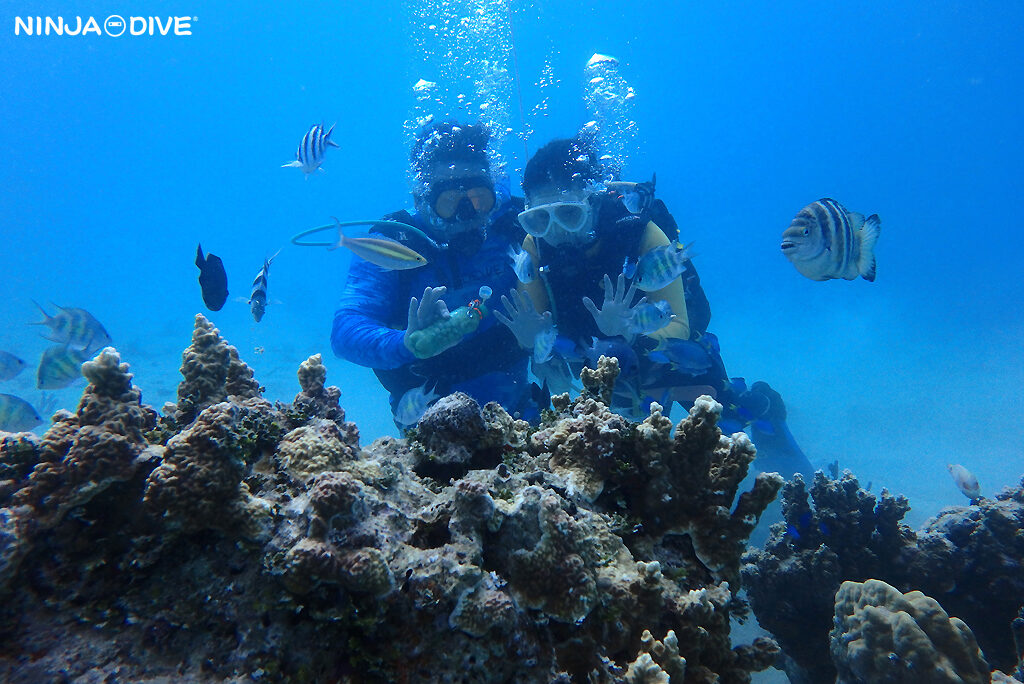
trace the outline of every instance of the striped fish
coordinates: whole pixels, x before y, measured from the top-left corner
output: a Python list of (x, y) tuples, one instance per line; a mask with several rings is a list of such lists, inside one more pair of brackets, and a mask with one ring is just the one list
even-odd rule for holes
[(296, 167), (301, 169), (307, 177), (321, 167), (327, 148), (332, 147), (340, 147), (329, 138), (333, 131), (334, 125), (325, 132), (323, 124), (318, 124), (311, 127), (304, 137), (297, 150), (295, 160), (282, 165), (282, 168), (291, 167)]
[(252, 284), (251, 295), (249, 301), (250, 309), (255, 321), (260, 322), (265, 313), (267, 304), (267, 294), (269, 269), (273, 260), (277, 255), (264, 260), (264, 265), (257, 274)]
[(90, 346), (96, 348), (106, 346), (112, 342), (111, 338), (101, 323), (89, 312), (81, 308), (57, 306), (58, 312), (51, 316), (37, 303), (35, 303), (45, 318), (34, 325), (44, 325), (50, 330), (42, 335), (46, 339), (61, 344), (65, 344), (82, 349)]
[(441, 396), (428, 388), (429, 382), (420, 387), (413, 388), (405, 392), (399, 401), (394, 414), (395, 422), (404, 429), (414, 427), (428, 407)]
[(14, 432), (27, 431), (40, 424), (43, 420), (29, 403), (18, 397), (7, 394), (0, 394), (0, 430)]
[(674, 316), (668, 302), (661, 300), (653, 303), (644, 302), (635, 306), (629, 327), (632, 333), (645, 335), (658, 330), (669, 324)]
[(344, 247), (363, 259), (386, 270), (403, 270), (417, 268), (428, 263), (427, 259), (417, 252), (397, 241), (385, 238), (361, 237), (349, 237), (345, 235), (339, 221), (335, 217), (338, 233), (338, 242), (328, 250)]
[(88, 349), (76, 349), (67, 345), (55, 345), (46, 349), (41, 358), (37, 373), (37, 387), (42, 390), (54, 390), (66, 387), (79, 378), (83, 377), (81, 370), (82, 365), (91, 355)]
[(880, 219), (876, 213), (866, 218), (861, 214), (848, 211), (835, 200), (824, 198), (808, 205), (799, 212), (782, 235), (781, 250), (801, 274), (813, 280), (820, 281), (839, 278), (853, 280), (860, 276), (869, 281), (875, 281), (876, 269), (874, 247), (880, 234)]
[(690, 245), (680, 250), (674, 245), (670, 244), (657, 247), (642, 255), (639, 259), (636, 266), (636, 283), (640, 289), (650, 292), (663, 288), (681, 275), (691, 257)]

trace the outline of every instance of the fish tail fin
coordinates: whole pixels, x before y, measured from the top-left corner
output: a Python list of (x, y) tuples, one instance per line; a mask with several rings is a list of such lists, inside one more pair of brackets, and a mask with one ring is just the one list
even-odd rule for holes
[(335, 122), (326, 133), (324, 137), (325, 144), (330, 147), (340, 148), (340, 146), (332, 140), (331, 141), (330, 137), (336, 125)]
[(197, 267), (202, 268), (205, 262), (205, 257), (201, 248), (201, 242), (197, 246), (196, 260), (195, 261)]
[(677, 253), (679, 256), (680, 263), (692, 260), (696, 255), (693, 248), (695, 241), (691, 241), (690, 243), (683, 245)]
[(301, 167), (302, 163), (298, 160), (295, 160), (288, 163), (281, 165), (281, 168), (296, 167)]
[(31, 325), (47, 325), (52, 318), (46, 311), (37, 301), (33, 299), (32, 302), (39, 310), (44, 317), (44, 320), (40, 321), (32, 322)]
[(338, 239), (337, 243), (332, 246), (327, 247), (328, 251), (333, 251), (345, 245), (346, 236), (345, 235), (341, 223), (337, 217), (333, 216), (332, 217), (337, 227), (337, 231)]
[(857, 234), (860, 244), (860, 257), (858, 263), (858, 269), (862, 277), (870, 282), (875, 281), (876, 271), (876, 262), (874, 252), (874, 248), (880, 234), (880, 219), (877, 214), (873, 214), (865, 220), (863, 225)]

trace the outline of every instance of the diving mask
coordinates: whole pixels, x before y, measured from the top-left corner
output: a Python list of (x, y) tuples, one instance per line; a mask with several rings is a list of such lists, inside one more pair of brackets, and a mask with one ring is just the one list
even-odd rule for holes
[(518, 218), (521, 225), (527, 233), (538, 239), (546, 239), (551, 242), (560, 242), (585, 230), (589, 229), (592, 209), (589, 200), (581, 201), (562, 201), (539, 205), (519, 213)]
[(490, 213), (497, 201), (492, 182), (488, 177), (465, 179), (454, 179), (433, 183), (428, 197), (429, 203), (435, 214), (446, 223), (452, 223), (469, 220)]

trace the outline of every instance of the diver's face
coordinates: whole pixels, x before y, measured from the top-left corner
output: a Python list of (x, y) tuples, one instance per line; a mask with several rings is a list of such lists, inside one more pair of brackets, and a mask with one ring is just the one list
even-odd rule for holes
[(437, 164), (431, 168), (422, 209), (427, 212), (433, 224), (442, 227), (450, 234), (479, 230), (485, 225), (496, 203), (493, 182), (488, 168), (477, 163), (457, 161)]

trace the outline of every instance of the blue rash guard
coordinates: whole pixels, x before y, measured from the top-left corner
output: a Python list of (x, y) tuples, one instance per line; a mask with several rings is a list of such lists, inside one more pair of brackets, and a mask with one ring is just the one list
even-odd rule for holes
[[(476, 331), (465, 336), (458, 345), (430, 359), (417, 359), (403, 343), (410, 297), (420, 297), (426, 287), (446, 286), (445, 302), (451, 312), (477, 298), (481, 285), (489, 286), (496, 295), (489, 304), (518, 284), (507, 253), (510, 245), (519, 245), (523, 237), (516, 218), (523, 201), (505, 196), (501, 205), (493, 212), (481, 247), (470, 255), (443, 245), (438, 250), (411, 231), (381, 235), (407, 244), (429, 260), (426, 266), (404, 271), (386, 270), (359, 258), (353, 258), (346, 285), (334, 317), (331, 341), (336, 356), (373, 369), (389, 394), (393, 414), (405, 391), (426, 385), (441, 396), (460, 390), (480, 402), (497, 401), (513, 415), (518, 412), (527, 420), (536, 416), (527, 375), (528, 354), (518, 346), (513, 335), (491, 315), (485, 316)], [(438, 235), (421, 215), (399, 212), (387, 218), (415, 226), (441, 243)]]

